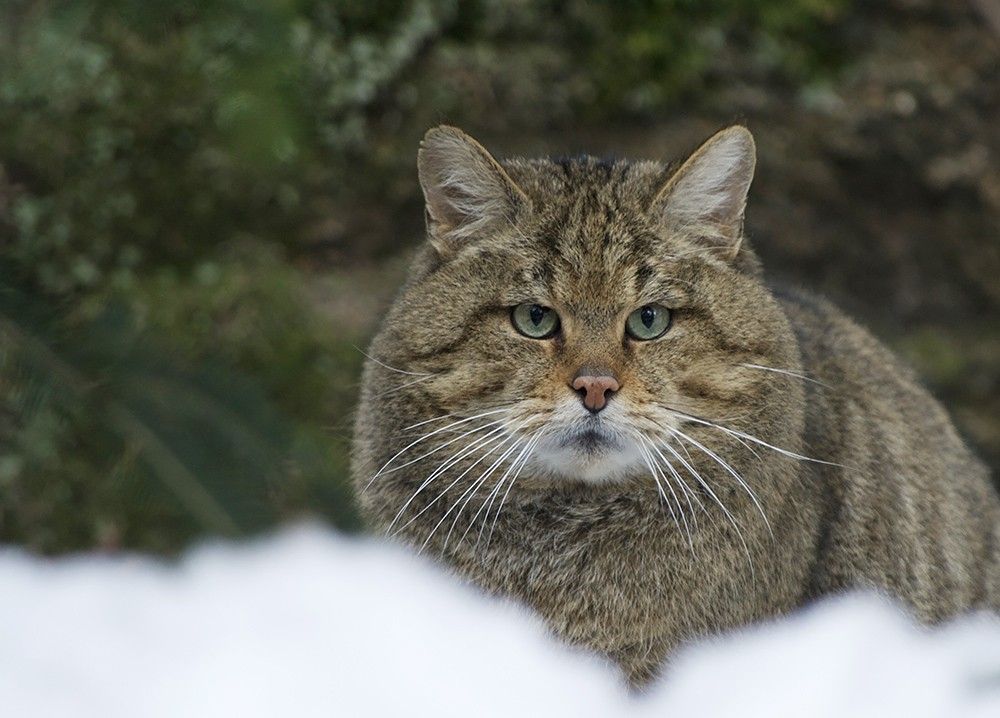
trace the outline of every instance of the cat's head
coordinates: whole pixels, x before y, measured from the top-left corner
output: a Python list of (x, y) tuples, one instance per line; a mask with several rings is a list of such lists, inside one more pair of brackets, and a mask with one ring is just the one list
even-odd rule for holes
[(483, 470), (499, 460), (502, 471), (525, 463), (528, 481), (610, 481), (649, 472), (669, 458), (678, 466), (695, 447), (679, 438), (677, 431), (693, 439), (712, 423), (737, 427), (775, 410), (781, 399), (761, 394), (769, 378), (753, 368), (797, 366), (797, 354), (784, 316), (760, 279), (757, 260), (743, 238), (744, 208), (755, 165), (755, 146), (749, 130), (736, 125), (714, 135), (677, 168), (655, 162), (602, 161), (590, 157), (562, 160), (496, 160), (479, 143), (453, 127), (429, 130), (418, 153), (419, 175), (425, 198), (428, 241), (373, 346), (366, 401), (375, 403), (382, 424), (392, 423), (401, 438), (388, 448), (403, 448), (406, 438), (441, 430), (425, 447), (455, 440), (437, 455), (441, 463), (470, 446), (474, 447), (457, 466), (484, 455)]

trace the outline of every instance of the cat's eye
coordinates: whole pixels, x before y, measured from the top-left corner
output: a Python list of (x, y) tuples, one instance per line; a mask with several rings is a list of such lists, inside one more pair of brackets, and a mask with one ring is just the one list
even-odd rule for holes
[(671, 313), (668, 308), (660, 304), (647, 304), (633, 311), (626, 319), (626, 330), (629, 336), (636, 340), (645, 341), (655, 339), (663, 335), (671, 325)]
[(543, 339), (554, 335), (559, 328), (559, 316), (553, 309), (537, 304), (526, 303), (515, 306), (511, 312), (511, 319), (513, 326), (522, 334), (533, 339)]

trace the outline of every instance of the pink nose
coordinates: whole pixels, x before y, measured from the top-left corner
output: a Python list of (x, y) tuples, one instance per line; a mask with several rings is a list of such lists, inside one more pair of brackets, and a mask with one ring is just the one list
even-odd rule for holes
[(605, 408), (609, 395), (619, 391), (619, 384), (615, 377), (607, 374), (593, 375), (579, 375), (573, 380), (571, 387), (582, 395), (584, 405), (589, 411), (596, 413)]

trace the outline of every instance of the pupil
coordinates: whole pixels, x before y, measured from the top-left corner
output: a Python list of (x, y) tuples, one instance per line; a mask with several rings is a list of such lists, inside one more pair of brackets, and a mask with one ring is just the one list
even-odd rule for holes
[(534, 325), (538, 326), (544, 317), (546, 312), (544, 308), (538, 305), (532, 305), (529, 311), (529, 315), (531, 320)]
[(641, 309), (640, 318), (643, 324), (647, 329), (652, 327), (655, 317), (655, 310), (648, 306)]

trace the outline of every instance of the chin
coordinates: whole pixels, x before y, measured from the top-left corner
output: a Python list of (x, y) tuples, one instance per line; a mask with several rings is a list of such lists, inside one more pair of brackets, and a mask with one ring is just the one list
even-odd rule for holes
[(581, 432), (570, 437), (561, 439), (555, 438), (539, 445), (532, 460), (536, 467), (546, 474), (560, 480), (580, 481), (597, 484), (622, 480), (634, 474), (643, 464), (641, 455), (633, 442), (591, 432)]

